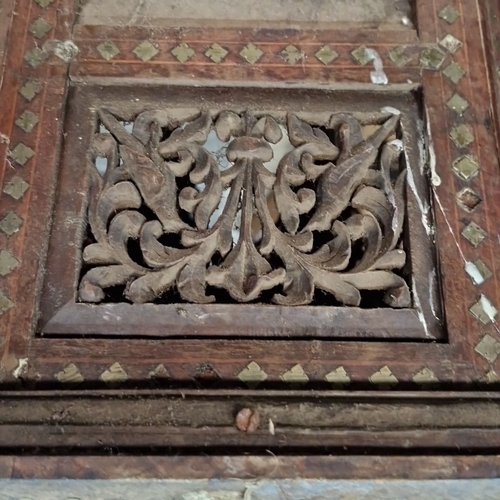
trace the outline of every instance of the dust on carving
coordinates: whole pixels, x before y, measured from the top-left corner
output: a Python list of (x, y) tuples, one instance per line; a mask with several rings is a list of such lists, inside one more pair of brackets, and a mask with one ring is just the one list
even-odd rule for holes
[[(361, 114), (332, 113), (328, 125), (319, 127), (313, 114), (181, 109), (143, 111), (128, 125), (119, 118), (119, 111), (99, 110), (100, 127), (93, 137), (90, 156), (91, 182), (88, 211), (89, 233), (83, 249), (83, 269), (78, 298), (83, 302), (98, 303), (114, 300), (138, 303), (176, 301), (208, 304), (219, 300), (220, 292), (232, 302), (271, 302), (286, 306), (314, 304), (319, 293), (332, 304), (360, 307), (365, 293), (377, 293), (380, 305), (403, 307), (411, 306), (410, 292), (402, 272), (407, 257), (402, 240), (405, 211), (406, 170), (400, 158), (403, 146), (399, 138), (399, 115), (387, 111)], [(208, 146), (217, 142), (218, 151)]]

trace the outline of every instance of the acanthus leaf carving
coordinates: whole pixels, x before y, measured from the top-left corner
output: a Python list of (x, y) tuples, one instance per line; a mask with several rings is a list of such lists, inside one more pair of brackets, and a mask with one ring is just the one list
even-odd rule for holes
[[(136, 116), (130, 130), (110, 110), (100, 110), (101, 129), (93, 137), (90, 158), (103, 157), (108, 162), (105, 173), (92, 172), (88, 214), (90, 240), (83, 250), (84, 269), (79, 288), (80, 301), (98, 303), (108, 300), (107, 290), (118, 287), (121, 299), (137, 303), (166, 301), (172, 292), (185, 302), (210, 303), (223, 299), (241, 303), (264, 300), (288, 306), (314, 304), (319, 290), (331, 298), (330, 303), (351, 306), (362, 306), (364, 291), (380, 291), (380, 302), (392, 307), (410, 307), (411, 293), (401, 272), (407, 260), (402, 238), (405, 214), (406, 171), (400, 156), (404, 146), (398, 137), (398, 114), (374, 114), (364, 120), (347, 113), (332, 113), (321, 127), (302, 114), (275, 115), (271, 113), (177, 109), (144, 111)], [(366, 125), (370, 125), (370, 133), (364, 137)]]

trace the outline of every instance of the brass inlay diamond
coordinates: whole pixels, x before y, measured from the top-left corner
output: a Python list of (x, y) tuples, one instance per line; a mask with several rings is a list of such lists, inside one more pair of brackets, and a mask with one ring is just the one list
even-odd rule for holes
[(11, 253), (3, 249), (0, 253), (0, 275), (5, 276), (11, 273), (15, 269), (19, 266), (19, 261), (13, 257)]
[(451, 130), (450, 135), (451, 139), (453, 140), (457, 147), (462, 148), (467, 146), (474, 141), (474, 136), (469, 126), (462, 124), (455, 127)]
[(407, 46), (399, 46), (389, 51), (389, 58), (395, 65), (399, 67), (403, 67), (411, 61), (412, 57), (411, 55), (407, 53)]
[(452, 62), (443, 70), (443, 74), (449, 78), (454, 84), (457, 84), (460, 80), (466, 73), (464, 69), (458, 64), (456, 62)]
[(482, 228), (475, 223), (471, 222), (465, 227), (461, 233), (474, 247), (478, 247), (485, 238), (486, 238), (487, 234)]
[(490, 278), (493, 274), (487, 266), (481, 259), (478, 259), (473, 262), (467, 262), (465, 266), (466, 271), (472, 279), (475, 285), (481, 285), (485, 281)]
[(497, 373), (493, 370), (489, 370), (485, 375), (480, 381), (484, 383), (488, 384), (499, 383), (500, 379)]
[(282, 58), (289, 64), (295, 64), (297, 63), (304, 58), (304, 53), (298, 49), (298, 48), (293, 45), (288, 45), (281, 53)]
[(297, 364), (289, 370), (282, 374), (280, 378), (284, 381), (291, 384), (296, 385), (305, 385), (309, 380), (309, 378), (305, 372), (300, 364)]
[(31, 101), (42, 89), (42, 85), (38, 81), (34, 80), (29, 80), (18, 90), (27, 101)]
[(117, 383), (126, 381), (128, 379), (128, 375), (120, 364), (116, 362), (108, 369), (102, 373), (100, 378), (106, 383), (109, 384)]
[(148, 61), (158, 54), (158, 49), (149, 41), (145, 40), (140, 43), (133, 51), (136, 56), (144, 62)]
[(330, 383), (334, 385), (343, 385), (350, 384), (351, 380), (343, 366), (341, 366), (336, 369), (330, 372), (325, 376), (325, 380)]
[(327, 45), (326, 45), (321, 48), (315, 53), (315, 57), (324, 64), (327, 65), (331, 63), (333, 61), (339, 57), (338, 53), (329, 46)]
[(452, 35), (451, 34), (447, 34), (439, 43), (439, 44), (451, 53), (453, 54), (463, 46), (463, 43), (458, 39)]
[(450, 24), (453, 24), (459, 16), (460, 15), (458, 11), (453, 7), (449, 5), (448, 5), (442, 9), (438, 14), (440, 18), (441, 18)]
[(0, 315), (4, 314), (6, 312), (14, 306), (14, 304), (1, 290), (0, 293)]
[(495, 361), (500, 353), (500, 342), (489, 334), (485, 334), (481, 341), (476, 345), (475, 350), (487, 360), (491, 363)]
[(10, 151), (9, 156), (11, 158), (17, 163), (23, 166), (34, 156), (35, 152), (31, 148), (27, 146), (20, 142), (14, 149)]
[(22, 178), (18, 176), (14, 176), (6, 185), (3, 191), (6, 194), (10, 196), (16, 200), (19, 200), (24, 194), (29, 187), (29, 184), (25, 182)]
[(159, 364), (157, 367), (148, 374), (148, 378), (153, 379), (166, 379), (170, 378), (170, 375), (164, 364)]
[(245, 383), (249, 388), (254, 388), (258, 386), (261, 382), (265, 381), (268, 377), (266, 373), (262, 369), (259, 364), (253, 361), (248, 364), (246, 368), (241, 371), (238, 375), (238, 379)]
[(468, 155), (464, 155), (453, 162), (452, 168), (458, 176), (467, 181), (478, 174), (480, 169), (479, 165), (474, 157)]
[(446, 54), (437, 47), (429, 47), (424, 49), (421, 53), (420, 58), (420, 62), (423, 67), (429, 69), (434, 70), (438, 70), (446, 58)]
[(48, 56), (48, 54), (39, 48), (37, 47), (25, 53), (24, 59), (31, 67), (36, 68), (46, 60)]
[(416, 383), (420, 385), (425, 385), (434, 384), (439, 381), (433, 372), (433, 371), (428, 368), (423, 368), (423, 369), (416, 373), (412, 378), (412, 380)]
[(265, 53), (261, 49), (252, 43), (248, 43), (240, 52), (241, 57), (251, 64), (255, 64), (262, 56)]
[(366, 65), (372, 58), (369, 54), (366, 47), (364, 45), (359, 47), (351, 52), (352, 57), (360, 64), (362, 65)]
[(51, 4), (54, 0), (35, 0), (35, 2), (41, 6), (43, 8), (45, 8)]
[(373, 384), (381, 386), (387, 386), (389, 387), (397, 385), (399, 381), (394, 375), (388, 366), (384, 366), (378, 371), (372, 374), (369, 379)]
[(464, 187), (457, 195), (457, 200), (460, 206), (465, 210), (471, 213), (479, 204), (482, 201), (479, 195), (474, 191), (468, 187)]
[(207, 382), (209, 383), (221, 379), (221, 377), (217, 370), (210, 364), (210, 363), (207, 362), (197, 365), (196, 370), (196, 374), (195, 372), (194, 378), (203, 382)]
[(116, 45), (111, 41), (109, 41), (109, 40), (102, 43), (95, 48), (104, 59), (109, 61), (110, 60), (120, 53), (120, 51)]
[(39, 18), (31, 24), (29, 28), (29, 32), (34, 36), (39, 39), (43, 38), (43, 37), (54, 28), (49, 22), (42, 18)]
[(457, 93), (456, 93), (447, 101), (446, 106), (450, 109), (454, 111), (461, 116), (469, 106), (469, 105), (468, 101), (463, 98)]
[(195, 51), (185, 43), (183, 42), (176, 46), (173, 50), (172, 48), (171, 52), (178, 61), (182, 63), (185, 63), (195, 55)]
[(481, 295), (480, 299), (469, 309), (473, 316), (477, 319), (482, 323), (486, 325), (494, 321), (498, 313), (497, 309), (493, 305), (484, 295)]
[(474, 264), (479, 271), (483, 279), (483, 282), (493, 276), (493, 274), (487, 266), (481, 259), (477, 259), (474, 263)]
[(18, 217), (16, 213), (11, 210), (0, 222), (0, 229), (4, 232), (9, 236), (19, 231), (23, 221), (20, 217)]
[(59, 382), (63, 383), (72, 384), (76, 384), (84, 382), (84, 378), (78, 368), (73, 362), (64, 367), (62, 371), (58, 372), (55, 377)]
[(205, 53), (205, 55), (215, 63), (221, 63), (227, 55), (228, 53), (229, 52), (217, 43), (214, 43), (209, 47)]
[(32, 131), (34, 127), (38, 124), (39, 120), (38, 116), (30, 111), (26, 110), (19, 116), (15, 122), (17, 126), (18, 126), (23, 130), (28, 133)]

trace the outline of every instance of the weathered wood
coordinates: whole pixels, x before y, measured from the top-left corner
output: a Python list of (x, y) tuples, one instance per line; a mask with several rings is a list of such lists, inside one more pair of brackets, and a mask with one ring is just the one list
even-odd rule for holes
[(238, 429), (221, 427), (202, 429), (193, 429), (189, 427), (167, 427), (163, 426), (147, 427), (138, 426), (121, 428), (100, 426), (57, 426), (49, 429), (46, 425), (28, 427), (16, 425), (0, 426), (0, 443), (8, 449), (15, 447), (33, 449), (47, 448), (54, 449), (69, 449), (81, 451), (88, 449), (117, 448), (133, 452), (139, 449), (192, 448), (209, 451), (231, 448), (236, 451), (244, 452), (284, 448), (303, 449), (319, 448), (328, 450), (351, 449), (368, 448), (423, 450), (431, 448), (438, 450), (460, 450), (491, 449), (493, 453), (498, 447), (500, 436), (498, 429), (469, 429), (381, 431), (375, 433), (369, 430), (361, 431), (328, 430), (323, 432), (309, 429), (299, 430), (292, 429), (270, 435), (269, 431), (257, 431), (251, 434), (242, 434)]
[(378, 456), (217, 456), (184, 456), (172, 457), (144, 455), (140, 457), (111, 456), (53, 457), (8, 456), (0, 457), (0, 477), (20, 479), (136, 479), (215, 479), (234, 478), (243, 480), (262, 478), (276, 479), (297, 478), (326, 480), (331, 479), (410, 479), (428, 480), (497, 478), (500, 470), (500, 457), (496, 455), (480, 456), (430, 456), (408, 457), (390, 455)]
[(36, 410), (29, 412), (31, 402), (23, 399), (0, 398), (1, 406), (7, 410), (0, 418), (1, 425), (14, 425), (35, 426), (44, 424), (60, 426), (68, 425), (124, 427), (135, 426), (190, 427), (194, 429), (236, 427), (238, 409), (248, 408), (260, 414), (260, 432), (268, 432), (269, 419), (273, 420), (274, 428), (277, 433), (293, 429), (297, 431), (311, 429), (326, 431), (335, 430), (366, 430), (381, 431), (472, 428), (477, 429), (496, 429), (500, 423), (500, 403), (496, 401), (428, 401), (424, 399), (407, 402), (401, 399), (390, 401), (376, 401), (366, 397), (362, 400), (342, 402), (340, 397), (333, 399), (319, 393), (313, 398), (306, 396), (300, 399), (276, 395), (272, 398), (255, 395), (251, 400), (236, 396), (231, 400), (221, 397), (190, 396), (183, 393), (185, 397), (130, 397), (125, 400), (103, 394), (99, 397), (80, 396), (78, 402), (64, 396), (39, 398)]
[[(72, 32), (73, 2), (63, 0), (51, 3), (17, 0), (5, 60), (7, 69), (1, 90), (0, 134), (1, 183), (0, 225), (0, 378), (4, 387), (41, 384), (35, 393), (21, 391), (12, 407), (5, 397), (1, 406), (13, 409), (0, 429), (1, 446), (93, 450), (116, 446), (137, 452), (147, 446), (187, 450), (206, 445), (207, 452), (271, 450), (333, 451), (361, 449), (468, 452), (494, 453), (499, 444), (497, 394), (458, 403), (437, 392), (430, 400), (402, 391), (400, 402), (380, 392), (380, 402), (355, 401), (343, 394), (321, 406), (325, 394), (301, 393), (278, 411), (272, 405), (286, 400), (272, 392), (273, 403), (258, 402), (262, 426), (253, 433), (241, 433), (230, 420), (258, 399), (259, 390), (251, 398), (215, 387), (261, 386), (344, 387), (359, 389), (436, 387), (494, 387), (500, 372), (500, 343), (496, 312), (500, 307), (498, 235), (500, 231), (498, 148), (498, 105), (494, 90), (498, 90), (497, 5), (473, 0), (415, 1), (418, 31), (406, 25), (398, 29), (321, 29), (317, 26), (298, 29), (205, 26), (182, 29), (141, 26), (79, 26)], [(80, 267), (89, 192), (87, 154), (92, 147), (114, 165), (120, 152), (113, 141), (98, 136), (93, 144), (98, 112), (123, 147), (140, 151), (127, 165), (143, 159), (149, 130), (141, 125), (134, 136), (116, 126), (116, 121), (130, 121), (147, 108), (160, 121), (157, 111), (182, 104), (186, 108), (227, 110), (240, 117), (246, 109), (259, 109), (268, 118), (256, 123), (231, 150), (235, 163), (258, 150), (265, 158), (267, 143), (280, 138), (275, 125), (288, 114), (308, 114), (300, 120), (311, 126), (311, 117), (321, 121), (330, 105), (347, 116), (389, 106), (401, 111), (401, 136), (408, 165), (406, 179), (391, 179), (391, 187), (408, 185), (403, 245), (416, 283), (411, 283), (413, 307), (429, 341), (410, 322), (398, 330), (393, 327), (407, 318), (362, 312), (359, 326), (347, 326), (345, 309), (329, 318), (277, 308), (274, 316), (259, 313), (254, 305), (217, 325), (213, 322), (203, 334), (189, 314), (208, 314), (207, 306), (192, 306), (164, 320), (157, 311), (144, 321), (201, 338), (86, 338), (93, 335), (113, 335), (120, 325), (114, 317), (108, 326), (78, 323), (81, 339), (61, 324), (51, 334), (69, 334), (69, 338), (41, 338), (37, 333), (60, 312), (68, 315), (77, 298), (77, 284), (88, 269)], [(348, 198), (349, 210), (373, 214), (340, 220), (365, 248), (357, 266), (366, 273), (374, 256), (390, 251), (402, 224), (397, 197), (385, 199), (376, 191), (388, 181), (369, 174)], [(87, 396), (70, 383), (93, 385), (123, 381), (122, 393), (131, 394), (132, 388), (211, 383), (216, 396), (210, 405), (188, 401), (182, 412), (171, 405), (172, 392), (152, 402), (153, 414), (143, 405), (155, 392), (141, 398), (142, 403), (112, 399), (120, 392), (110, 386), (102, 398), (81, 407)], [(141, 217), (106, 212), (94, 229), (110, 237), (112, 252), (89, 251), (89, 264), (126, 254), (121, 237), (136, 236)], [(294, 187), (318, 191), (310, 186), (287, 184), (288, 174), (282, 176), (280, 203), (285, 231), (298, 234), (307, 196), (300, 199)], [(208, 191), (201, 201), (183, 184), (179, 204), (194, 217), (194, 227), (204, 227), (214, 198)], [(360, 133), (348, 118), (332, 142), (340, 150), (338, 158), (325, 158), (324, 162), (347, 162)], [(423, 477), (432, 475), (426, 464), (447, 467), (444, 477), (462, 477), (474, 461), (466, 457), (425, 457)], [(175, 192), (161, 187), (148, 193), (148, 210), (164, 211), (162, 223), (172, 219), (177, 210), (158, 200)], [(67, 383), (67, 404), (42, 401), (45, 388)], [(406, 457), (387, 457), (386, 472), (395, 463), (401, 475), (420, 474)], [(320, 228), (337, 219), (334, 197), (314, 223)], [(236, 118), (232, 115), (213, 127), (221, 139), (228, 139)], [(153, 329), (134, 320), (126, 334), (149, 336)], [(490, 468), (481, 460), (472, 474), (495, 475), (496, 458)], [(407, 304), (407, 294), (402, 290), (391, 293), (392, 306)], [(357, 462), (346, 457), (337, 474), (352, 474)], [(248, 277), (243, 273), (237, 296), (248, 299)], [(326, 166), (305, 160), (312, 180)], [(285, 329), (271, 324), (278, 314), (294, 324)], [(162, 174), (145, 160), (149, 178), (161, 181)], [(277, 411), (274, 434), (262, 425)], [(183, 426), (176, 428), (168, 409), (181, 414)], [(191, 158), (180, 152), (177, 167), (181, 172)], [(169, 137), (154, 138), (170, 155)], [(368, 462), (360, 462), (359, 475), (369, 477)], [(193, 178), (209, 182), (205, 166)], [(252, 313), (262, 324), (250, 333)], [(379, 160), (391, 164), (391, 147)], [(383, 265), (403, 262), (392, 254)], [(220, 275), (211, 277), (214, 284), (227, 283)], [(192, 122), (195, 118), (185, 114), (176, 121)], [(410, 137), (426, 137), (425, 143), (412, 142)], [(64, 91), (71, 80), (72, 89), (68, 100)], [(252, 178), (241, 178), (248, 191)], [(330, 332), (344, 339), (325, 339)], [(381, 474), (381, 462), (370, 473)], [(120, 413), (136, 421), (120, 421)], [(271, 338), (290, 334), (296, 339)], [(27, 415), (34, 425), (20, 422)], [(343, 180), (330, 176), (335, 186)]]
[[(408, 339), (426, 339), (433, 338), (423, 328), (416, 312), (408, 309), (394, 310), (389, 314), (383, 310), (358, 310), (355, 315), (350, 311), (340, 307), (311, 306), (288, 308), (284, 306), (258, 305), (248, 305), (243, 308), (236, 305), (198, 305), (181, 303), (169, 305), (146, 304), (141, 306), (128, 304), (107, 304), (98, 306), (87, 304), (75, 304), (64, 306), (42, 328), (42, 335), (83, 335), (124, 337), (131, 336), (170, 338), (186, 336), (199, 337), (268, 337), (280, 336), (308, 338), (370, 338), (377, 339), (390, 338), (395, 336)], [(259, 317), (259, 328), (256, 334), (256, 317)], [(238, 324), (233, 323), (237, 314)]]
[[(88, 218), (93, 239), (83, 250), (84, 269), (78, 300), (97, 304), (108, 300), (106, 289), (120, 284), (124, 289), (118, 301), (146, 302), (167, 300), (179, 304), (174, 308), (160, 307), (158, 314), (167, 314), (161, 326), (179, 325), (167, 335), (258, 335), (326, 336), (331, 323), (331, 336), (372, 337), (438, 338), (442, 336), (435, 280), (431, 279), (435, 256), (420, 224), (410, 224), (403, 239), (409, 239), (411, 261), (406, 265), (420, 303), (412, 305), (408, 284), (401, 274), (407, 255), (400, 237), (404, 220), (405, 176), (402, 163), (403, 143), (408, 145), (404, 155), (412, 172), (415, 196), (426, 196), (425, 179), (419, 167), (417, 129), (411, 118), (415, 112), (412, 94), (387, 93), (385, 103), (373, 94), (366, 94), (361, 102), (348, 93), (337, 94), (352, 105), (352, 113), (329, 113), (324, 107), (337, 93), (307, 90), (308, 106), (303, 106), (303, 90), (260, 89), (258, 106), (255, 89), (205, 87), (194, 92), (191, 87), (142, 87), (130, 104), (128, 87), (104, 87), (74, 86), (69, 107), (69, 123), (78, 117), (78, 126), (69, 128), (60, 181), (61, 193), (81, 185), (71, 200), (61, 197), (57, 200), (42, 301), (41, 331), (45, 334), (106, 334), (164, 336), (155, 319), (138, 329), (136, 318), (143, 316), (140, 307), (120, 309), (118, 325), (107, 309), (72, 305), (76, 277), (80, 272), (80, 248), (77, 242), (69, 255), (58, 243), (59, 238), (79, 242), (87, 232), (85, 188), (91, 182)], [(236, 302), (258, 301), (263, 292), (272, 289), (270, 300), (283, 306), (306, 304), (314, 300), (314, 287), (324, 292), (322, 303), (338, 302), (356, 307), (365, 296), (362, 290), (382, 290), (375, 307), (387, 305), (416, 311), (371, 311), (380, 327), (372, 332), (365, 325), (364, 310), (349, 328), (348, 317), (336, 328), (326, 316), (323, 328), (312, 318), (329, 311), (262, 309), (267, 316), (251, 326), (252, 308), (203, 309), (203, 322), (185, 322), (184, 301), (205, 303), (220, 300), (208, 286), (225, 289)], [(221, 137), (233, 136), (227, 147), (228, 170), (218, 166), (215, 156), (202, 146), (214, 128)], [(273, 153), (269, 144), (282, 138), (282, 128), (290, 138), (292, 151), (279, 158), (276, 174), (264, 167)], [(83, 154), (87, 146), (93, 159), (103, 155), (109, 164), (103, 178), (90, 166), (84, 171), (72, 159)], [(228, 332), (223, 311), (242, 316), (241, 327)], [(131, 257), (126, 243), (136, 239), (142, 255)], [(100, 134), (91, 133), (96, 117), (91, 110), (99, 106)], [(159, 239), (179, 233), (179, 243), (162, 245)], [(419, 222), (418, 202), (408, 197), (413, 217)], [(140, 211), (145, 203), (157, 218), (147, 220)], [(234, 236), (241, 194), (242, 223)], [(119, 120), (135, 121), (130, 135)], [(223, 191), (231, 188), (224, 207), (219, 209)], [(324, 131), (338, 135), (336, 147)], [(223, 109), (247, 109), (225, 116)], [(168, 128), (170, 136), (160, 143), (159, 136)], [(166, 299), (162, 296), (173, 291), (181, 295)], [(176, 181), (188, 185), (176, 193)], [(265, 199), (275, 199), (274, 213)], [(416, 252), (417, 244), (428, 248), (428, 252)], [(301, 185), (316, 182), (316, 191)], [(309, 222), (299, 222), (299, 216), (308, 214)], [(255, 232), (254, 223), (260, 223), (261, 231)], [(190, 214), (193, 222), (181, 220)], [(312, 242), (322, 237), (322, 245)], [(211, 262), (218, 254), (220, 263)]]

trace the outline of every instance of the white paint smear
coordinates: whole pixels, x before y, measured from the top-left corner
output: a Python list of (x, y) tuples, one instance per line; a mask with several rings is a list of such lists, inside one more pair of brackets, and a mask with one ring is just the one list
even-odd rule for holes
[(465, 270), (469, 275), (472, 279), (475, 285), (479, 285), (483, 283), (484, 279), (478, 268), (473, 262), (468, 262), (468, 260), (465, 264)]
[(393, 107), (389, 106), (386, 106), (381, 109), (381, 112), (385, 113), (389, 113), (395, 115), (400, 115), (401, 113), (401, 111)]
[(374, 70), (370, 74), (371, 82), (374, 84), (383, 85), (387, 85), (389, 82), (386, 74), (383, 69), (383, 63), (381, 58), (377, 51), (371, 48), (367, 48), (366, 52), (368, 56), (373, 63)]
[(437, 186), (441, 185), (441, 179), (436, 171), (436, 157), (432, 137), (430, 126), (430, 122), (427, 108), (425, 108), (426, 118), (426, 123), (428, 143), (429, 164), (431, 175), (431, 182), (433, 186)]
[(12, 373), (12, 375), (16, 378), (20, 378), (20, 377), (25, 369), (28, 365), (28, 358), (21, 358), (17, 367)]
[(495, 322), (496, 315), (498, 314), (498, 311), (489, 300), (488, 298), (483, 295), (481, 295), (480, 302), (483, 309), (486, 314), (490, 319), (493, 322)]

